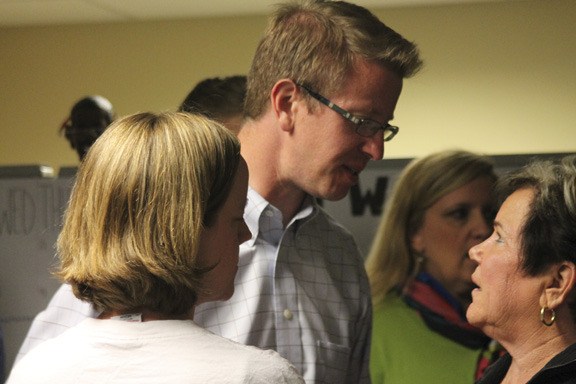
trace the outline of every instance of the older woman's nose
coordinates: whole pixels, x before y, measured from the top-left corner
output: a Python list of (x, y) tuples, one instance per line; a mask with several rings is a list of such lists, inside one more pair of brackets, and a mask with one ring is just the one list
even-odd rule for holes
[(478, 263), (480, 263), (481, 257), (481, 249), (482, 243), (481, 243), (474, 246), (469, 250), (468, 255), (470, 259)]

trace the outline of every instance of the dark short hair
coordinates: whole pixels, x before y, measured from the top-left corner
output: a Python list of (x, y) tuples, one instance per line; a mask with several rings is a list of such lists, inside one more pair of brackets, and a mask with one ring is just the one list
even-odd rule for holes
[(233, 76), (208, 78), (198, 83), (189, 93), (179, 107), (178, 110), (184, 112), (199, 113), (211, 118), (218, 120), (238, 115), (243, 116), (243, 108), (246, 91), (246, 76), (238, 75)]
[(535, 161), (517, 171), (505, 176), (498, 184), (497, 191), (500, 203), (517, 190), (528, 188), (534, 191), (534, 197), (520, 234), (520, 241), (522, 253), (521, 260), (521, 267), (528, 275), (535, 276), (546, 271), (549, 266), (565, 261), (576, 263), (576, 155), (569, 155), (556, 162), (550, 161)]
[(367, 9), (345, 1), (308, 0), (283, 2), (270, 18), (265, 33), (258, 46), (249, 72), (245, 111), (245, 115), (255, 120), (266, 111), (272, 86), (280, 79), (288, 78), (311, 87), (317, 91), (326, 94), (336, 91), (347, 78), (354, 68), (358, 59), (377, 63), (403, 78), (408, 78), (418, 72), (422, 65), (417, 46), (386, 25)]
[(99, 95), (84, 96), (74, 104), (69, 115), (61, 126), (60, 130), (69, 142), (73, 149), (77, 151), (78, 155), (81, 160), (85, 157), (87, 151), (104, 131), (113, 121), (115, 117), (113, 107), (109, 100)]

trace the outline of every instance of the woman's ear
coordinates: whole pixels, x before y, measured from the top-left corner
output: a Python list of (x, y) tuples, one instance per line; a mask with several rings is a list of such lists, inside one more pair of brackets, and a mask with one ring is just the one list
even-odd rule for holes
[(576, 264), (566, 261), (552, 266), (549, 275), (545, 289), (545, 293), (546, 305), (552, 309), (556, 308), (560, 305), (567, 302), (570, 298), (576, 282)]
[(285, 131), (291, 131), (294, 126), (294, 102), (296, 99), (299, 89), (297, 85), (290, 79), (281, 79), (276, 82), (271, 91), (271, 106), (273, 110), (281, 129)]

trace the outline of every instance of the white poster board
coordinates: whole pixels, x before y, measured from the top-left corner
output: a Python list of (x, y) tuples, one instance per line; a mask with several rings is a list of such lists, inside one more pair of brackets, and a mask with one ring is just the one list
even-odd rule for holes
[(56, 261), (54, 246), (59, 230), (62, 214), (68, 198), (72, 179), (44, 179), (40, 178), (26, 179), (16, 179), (0, 179), (0, 324), (4, 337), (6, 375), (11, 366), (34, 316), (47, 305), (54, 292), (60, 285), (58, 281), (52, 277), (49, 271)]

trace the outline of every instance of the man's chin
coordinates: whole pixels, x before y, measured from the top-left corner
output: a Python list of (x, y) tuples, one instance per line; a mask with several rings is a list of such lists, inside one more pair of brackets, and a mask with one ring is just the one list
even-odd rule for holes
[(346, 188), (348, 189), (335, 190), (324, 193), (319, 196), (318, 197), (324, 200), (331, 201), (337, 201), (341, 200), (346, 197), (350, 189), (351, 188)]

